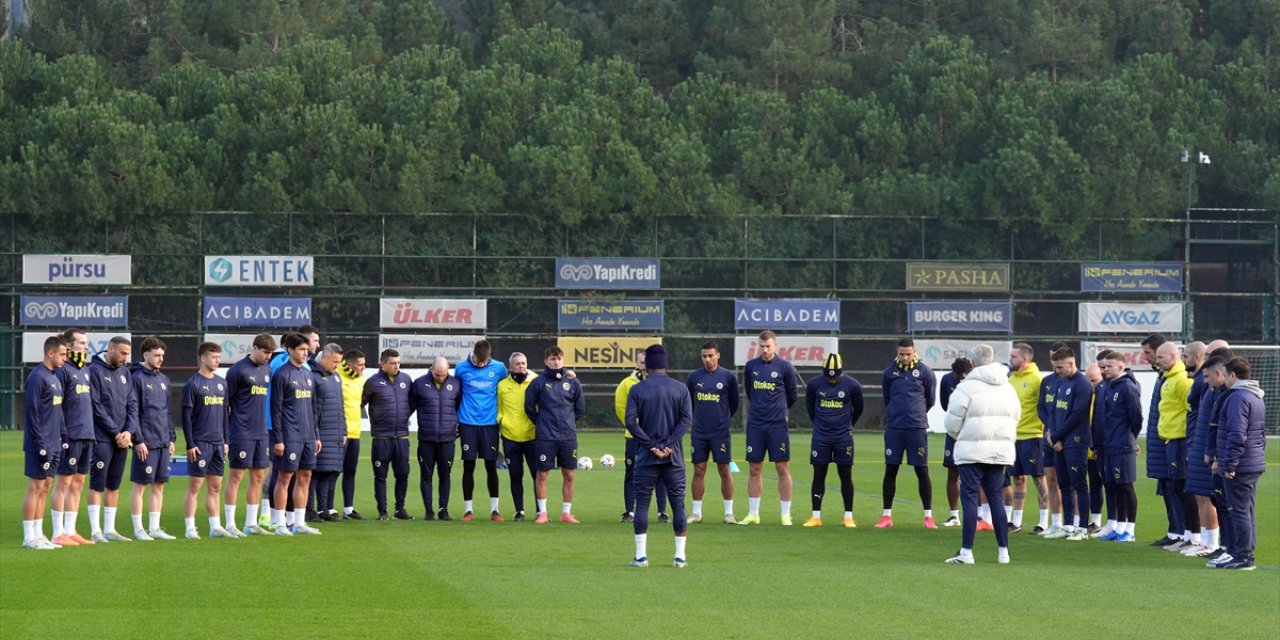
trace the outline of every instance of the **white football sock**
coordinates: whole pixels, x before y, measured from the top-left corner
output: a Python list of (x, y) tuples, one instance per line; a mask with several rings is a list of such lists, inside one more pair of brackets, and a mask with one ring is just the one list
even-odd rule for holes
[(221, 518), (218, 516), (212, 516), (208, 518), (210, 530), (211, 532), (216, 529), (221, 528)]
[(959, 519), (960, 514), (959, 510), (950, 510), (949, 513), (949, 517), (952, 518)]
[(473, 511), (473, 500), (464, 500), (464, 513)]
[(52, 539), (55, 539), (64, 534), (63, 527), (63, 511), (50, 510), (52, 525)]
[(35, 532), (35, 520), (22, 520), (23, 532), (23, 543), (26, 544), (31, 542), (36, 537)]
[(635, 542), (636, 548), (635, 559), (639, 559), (647, 557), (647, 534), (635, 534)]
[(925, 509), (923, 512), (923, 517), (927, 518), (932, 517), (932, 510), (930, 509)]
[(491, 513), (499, 511), (499, 497), (490, 497), (490, 507)]
[(816, 519), (820, 519), (821, 517), (821, 512), (817, 510), (813, 510), (815, 511), (812, 511), (812, 518)]
[(692, 515), (697, 516), (702, 516), (702, 508), (703, 500), (692, 500)]
[(282, 509), (273, 509), (271, 511), (271, 518), (273, 523), (277, 526), (287, 526), (285, 515), (285, 511)]
[(844, 518), (847, 519), (852, 519), (853, 515), (852, 511), (845, 511), (844, 514)]
[(131, 518), (134, 528), (135, 534), (139, 532), (146, 532), (143, 526), (142, 515), (140, 514), (131, 514)]
[(562, 514), (571, 514), (572, 503), (570, 502), (565, 502), (562, 506)]
[(343, 510), (343, 514), (345, 515), (349, 515), (354, 511), (354, 507), (344, 507)]
[(791, 512), (791, 500), (781, 500), (780, 503), (780, 507), (781, 515), (785, 517), (790, 516)]
[(536, 499), (536, 503), (538, 512), (542, 513), (547, 511), (547, 499)]
[(759, 509), (761, 498), (759, 497), (749, 497), (749, 514), (758, 517), (759, 513)]
[(891, 517), (892, 515), (892, 510), (891, 508), (889, 509), (883, 509), (882, 513), (882, 517)]
[(1061, 513), (1051, 513), (1052, 527), (1063, 528), (1063, 517)]
[(76, 511), (64, 511), (64, 532), (71, 536), (76, 534), (78, 514), (78, 510)]
[(1049, 521), (1050, 515), (1048, 509), (1039, 509), (1039, 518), (1038, 525), (1043, 529), (1047, 529), (1049, 526)]
[(226, 522), (228, 522), (230, 526), (233, 526), (236, 521), (235, 517), (237, 508), (235, 505), (224, 505), (224, 514)]
[(1018, 510), (1014, 509), (1011, 513), (1010, 519), (1014, 526), (1020, 527), (1023, 522), (1023, 510)]
[(727, 500), (724, 500), (724, 515), (733, 515), (734, 511), (734, 502), (731, 498)]
[(1090, 523), (1096, 526), (1100, 526), (1102, 522), (1102, 513), (1092, 513), (1090, 517)]
[(687, 536), (675, 536), (675, 557), (683, 560), (687, 560), (686, 550)]
[(293, 514), (293, 518), (294, 526), (301, 527), (306, 526), (306, 509), (303, 507), (294, 509)]
[(185, 531), (189, 532), (193, 532), (197, 531), (195, 521), (195, 517), (184, 517), (184, 521)]
[(245, 529), (249, 528), (258, 524), (259, 514), (259, 504), (246, 504), (246, 510)]
[(116, 515), (119, 507), (103, 507), (102, 510), (104, 522), (103, 523), (103, 530), (106, 532), (116, 532)]
[(1220, 547), (1219, 530), (1218, 528), (1210, 529), (1206, 528), (1202, 530), (1203, 532), (1203, 536), (1204, 546), (1212, 549), (1216, 549)]
[(998, 561), (1008, 561), (1010, 557), (1008, 547), (998, 547)]
[(148, 512), (149, 520), (149, 525), (148, 530), (156, 530), (160, 529), (160, 520), (161, 512)]
[(978, 515), (979, 519), (987, 521), (991, 520), (990, 519), (990, 507), (984, 504), (979, 506), (978, 511)]
[(101, 519), (101, 506), (99, 505), (90, 504), (87, 508), (90, 523), (91, 535), (97, 535), (102, 533)]
[(1007, 504), (1004, 508), (1006, 517), (1006, 522), (1010, 521), (1012, 517), (1012, 506)]

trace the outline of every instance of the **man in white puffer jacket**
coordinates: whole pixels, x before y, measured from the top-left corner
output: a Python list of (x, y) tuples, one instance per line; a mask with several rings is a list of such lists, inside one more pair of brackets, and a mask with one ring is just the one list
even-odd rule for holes
[[(988, 344), (978, 344), (968, 354), (975, 367), (956, 389), (951, 397), (945, 423), (947, 433), (955, 439), (953, 456), (961, 477), (961, 501), (963, 509), (962, 548), (945, 562), (952, 564), (974, 564), (973, 549), (978, 516), (979, 488), (989, 496), (1001, 496), (1006, 468), (1014, 463), (1017, 425), (1021, 417), (1021, 404), (1016, 392), (1008, 380), (1008, 371), (1003, 364), (995, 362), (993, 349)], [(1004, 509), (992, 509), (992, 516), (998, 547), (998, 563), (1009, 563), (1007, 518)]]

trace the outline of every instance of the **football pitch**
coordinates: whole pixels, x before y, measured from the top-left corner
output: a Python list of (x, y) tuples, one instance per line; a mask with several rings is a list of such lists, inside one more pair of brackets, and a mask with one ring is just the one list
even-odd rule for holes
[[(1012, 564), (998, 566), (992, 533), (979, 533), (974, 567), (942, 564), (960, 546), (960, 528), (923, 530), (914, 475), (900, 473), (894, 529), (872, 529), (881, 509), (882, 442), (879, 434), (858, 434), (854, 472), (856, 529), (842, 529), (838, 481), (829, 473), (823, 528), (807, 529), (811, 466), (793, 463), (795, 527), (779, 526), (776, 481), (767, 462), (761, 526), (722, 525), (718, 478), (710, 471), (703, 523), (690, 525), (687, 569), (673, 569), (671, 526), (651, 524), (648, 569), (627, 568), (634, 546), (631, 525), (620, 524), (622, 467), (579, 472), (574, 510), (582, 525), (555, 523), (560, 507), (558, 473), (549, 482), (551, 525), (532, 524), (532, 482), (526, 482), (528, 522), (423, 522), (416, 464), (410, 479), (408, 506), (418, 521), (320, 523), (321, 536), (184, 541), (180, 505), (187, 478), (174, 478), (166, 490), (163, 526), (179, 540), (121, 543), (38, 552), (21, 550), (22, 433), (0, 432), (0, 637), (19, 639), (57, 634), (96, 638), (133, 637), (511, 638), (556, 637), (1004, 637), (1182, 638), (1186, 637), (1277, 638), (1280, 621), (1280, 442), (1268, 441), (1268, 470), (1259, 483), (1257, 571), (1240, 572), (1206, 569), (1203, 561), (1146, 546), (1165, 532), (1162, 504), (1149, 480), (1139, 484), (1138, 544), (1046, 540), (1024, 533), (1011, 535)], [(614, 433), (580, 434), (580, 455), (623, 454), (622, 435)], [(357, 510), (376, 518), (368, 461), (360, 467)], [(947, 516), (943, 467), (933, 464), (934, 511), (940, 523)], [(746, 515), (746, 464), (735, 475), (737, 517)], [(462, 516), (460, 464), (455, 465), (450, 511)], [(130, 536), (126, 481), (116, 527)], [(503, 514), (512, 516), (507, 474), (501, 470)], [(480, 469), (476, 503), (486, 512), (488, 502)], [(1033, 490), (1026, 518), (1028, 529), (1037, 522)], [(808, 433), (792, 435), (796, 450), (807, 450)], [(203, 505), (196, 519), (203, 537), (208, 533)], [(932, 458), (941, 456), (941, 435), (931, 441)], [(89, 533), (82, 500), (79, 532)]]

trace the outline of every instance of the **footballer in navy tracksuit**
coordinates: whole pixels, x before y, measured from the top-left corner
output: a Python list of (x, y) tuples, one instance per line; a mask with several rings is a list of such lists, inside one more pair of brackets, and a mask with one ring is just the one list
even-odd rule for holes
[(181, 404), (181, 424), (185, 441), (189, 480), (183, 506), (187, 538), (198, 537), (194, 521), (199, 492), (207, 476), (208, 484), (205, 501), (210, 524), (210, 537), (233, 537), (221, 525), (218, 504), (227, 450), (227, 385), (225, 379), (217, 374), (222, 352), (217, 343), (205, 342), (198, 346), (199, 369), (183, 386)]
[(928, 471), (927, 414), (936, 400), (936, 381), (934, 372), (917, 357), (913, 341), (907, 337), (898, 342), (897, 356), (891, 365), (884, 370), (882, 377), (882, 393), (886, 408), (885, 455), (886, 468), (882, 484), (883, 512), (878, 528), (892, 526), (891, 516), (893, 503), (896, 493), (896, 478), (903, 459), (915, 469), (921, 501), (925, 514), (925, 527), (935, 528), (931, 512), (932, 486)]
[(90, 381), (96, 442), (94, 446), (93, 461), (90, 471), (90, 486), (92, 493), (117, 492), (122, 483), (130, 440), (137, 423), (138, 411), (136, 398), (132, 392), (127, 364), (131, 349), (128, 342), (112, 344), (107, 352), (96, 355), (90, 365)]
[(43, 345), (43, 359), (27, 378), (24, 396), (25, 425), (23, 431), (23, 443), (25, 463), (25, 474), (29, 479), (22, 509), (23, 548), (42, 550), (58, 549), (59, 545), (49, 540), (43, 533), (43, 514), (62, 448), (61, 440), (65, 419), (63, 406), (64, 390), (56, 371), (63, 366), (66, 356), (66, 347), (60, 336), (47, 338)]
[(753, 463), (763, 462), (767, 450), (771, 462), (788, 462), (790, 458), (790, 446), (788, 428), (788, 412), (798, 397), (799, 377), (794, 366), (778, 355), (767, 361), (762, 356), (748, 361), (743, 370), (743, 387), (749, 406), (746, 422), (747, 447), (746, 460)]
[(544, 524), (549, 521), (546, 511), (547, 493), (546, 480), (551, 468), (560, 467), (563, 481), (561, 522), (573, 524), (578, 522), (571, 512), (574, 489), (574, 473), (577, 455), (577, 440), (576, 423), (585, 415), (585, 400), (579, 380), (566, 378), (563, 366), (563, 351), (558, 347), (550, 347), (544, 352), (544, 372), (532, 381), (525, 393), (525, 413), (535, 425), (535, 448), (537, 459), (535, 494), (538, 512), (535, 524)]
[[(139, 345), (143, 358), (131, 369), (131, 386), (138, 410), (137, 427), (133, 434), (133, 453), (130, 476), (133, 485), (131, 493), (131, 512), (135, 536), (140, 540), (173, 538), (161, 528), (160, 519), (163, 510), (164, 486), (169, 481), (171, 460), (176, 440), (176, 431), (170, 409), (170, 380), (161, 370), (166, 350), (165, 344), (156, 337), (148, 337)], [(147, 486), (151, 487), (149, 500), (147, 504), (148, 524), (144, 529), (142, 517), (144, 493)]]
[[(1064, 529), (1072, 526), (1072, 509), (1078, 518), (1078, 526), (1082, 528), (1088, 527), (1090, 514), (1087, 459), (1088, 451), (1092, 444), (1091, 437), (1090, 410), (1093, 396), (1093, 387), (1083, 372), (1076, 368), (1073, 355), (1054, 360), (1055, 370), (1061, 379), (1055, 394), (1053, 418), (1049, 441), (1056, 453), (1055, 462), (1058, 485), (1062, 495)], [(1054, 353), (1054, 356), (1064, 356), (1065, 349)], [(1062, 368), (1069, 361), (1069, 369)]]
[(412, 410), (416, 412), (418, 429), (417, 434), (418, 441), (417, 458), (420, 470), (420, 490), (427, 520), (435, 519), (437, 515), (433, 507), (433, 474), (438, 476), (438, 494), (439, 518), (443, 520), (450, 519), (448, 508), (451, 486), (450, 476), (455, 452), (455, 442), (459, 436), (458, 412), (463, 400), (463, 387), (459, 379), (448, 374), (448, 367), (445, 363), (441, 368), (435, 367), (415, 380), (411, 386), (410, 401)]
[[(67, 362), (55, 372), (64, 390), (63, 407), (65, 420), (62, 438), (63, 444), (57, 472), (61, 476), (84, 475), (89, 472), (95, 441), (90, 375), (87, 353), (81, 352), (69, 352)], [(72, 505), (78, 507), (78, 502)]]
[(181, 417), (183, 434), (189, 462), (188, 473), (192, 478), (203, 478), (207, 476), (219, 478), (224, 474), (227, 432), (226, 380), (215, 373), (209, 377), (198, 371), (190, 377), (183, 387)]
[(411, 413), (410, 396), (411, 377), (400, 370), (398, 351), (386, 350), (380, 356), (380, 370), (366, 380), (362, 397), (362, 405), (367, 405), (372, 434), (371, 459), (373, 465), (375, 496), (380, 518), (386, 520), (387, 512), (386, 483), (389, 465), (395, 475), (395, 518), (400, 519), (412, 519), (404, 509), (410, 469), (409, 460), (408, 422)]
[[(697, 522), (702, 520), (702, 501), (705, 490), (706, 465), (709, 459), (716, 464), (721, 483), (721, 492), (725, 505), (725, 523), (736, 523), (733, 512), (734, 487), (730, 467), (732, 457), (730, 429), (732, 420), (740, 405), (738, 381), (733, 372), (719, 365), (720, 352), (714, 343), (705, 343), (701, 350), (703, 366), (691, 372), (685, 382), (691, 396), (693, 421), (690, 438), (694, 468), (694, 479), (692, 491), (693, 507), (692, 520)], [(660, 499), (659, 512), (664, 507)], [(635, 439), (628, 439), (629, 446)]]
[[(54, 478), (62, 448), (62, 434), (65, 422), (64, 404), (65, 390), (55, 370), (61, 366), (64, 355), (60, 355), (54, 362), (55, 368), (48, 366), (50, 360), (47, 354), (45, 360), (34, 368), (26, 381), (24, 397), (24, 409), (26, 420), (23, 432), (23, 448), (25, 455), (24, 475), (33, 480), (44, 481)], [(44, 490), (47, 496), (48, 483), (45, 483)]]
[(315, 377), (304, 367), (308, 346), (300, 334), (288, 334), (282, 342), (291, 357), (273, 373), (269, 387), (270, 431), (273, 470), (278, 478), (273, 491), (273, 520), (279, 534), (286, 525), (285, 511), (291, 482), (297, 477), (292, 493), (294, 512), (294, 531), (313, 532), (305, 525), (305, 506), (307, 502), (311, 476), (321, 444), (318, 437), (318, 418), (315, 406)]
[[(138, 425), (133, 435), (134, 451), (129, 479), (136, 485), (155, 484), (155, 491), (162, 491), (170, 476), (171, 458), (176, 437), (176, 432), (170, 410), (170, 379), (158, 368), (163, 362), (162, 355), (157, 364), (154, 353), (163, 352), (163, 346), (146, 351), (144, 342), (144, 362), (135, 363), (131, 370), (132, 388), (138, 409)], [(139, 488), (135, 486), (135, 494), (140, 494)], [(133, 513), (140, 514), (140, 506)], [(145, 360), (149, 357), (153, 359), (149, 362)]]
[(633, 526), (637, 544), (636, 560), (643, 562), (647, 552), (644, 548), (649, 520), (649, 502), (657, 480), (661, 477), (672, 511), (672, 524), (676, 537), (675, 562), (678, 567), (684, 567), (687, 520), (684, 505), (686, 478), (682, 442), (683, 436), (692, 427), (692, 404), (688, 387), (667, 375), (667, 355), (662, 345), (652, 345), (644, 352), (647, 376), (628, 392), (625, 420), (626, 427), (637, 444), (634, 478), (637, 502)]
[(709, 459), (718, 464), (728, 465), (732, 460), (730, 431), (732, 416), (736, 414), (740, 403), (738, 382), (733, 372), (723, 367), (717, 366), (715, 371), (708, 371), (704, 368), (697, 369), (689, 374), (686, 384), (691, 396), (693, 417), (690, 442), (692, 450), (692, 463), (705, 464)]
[(1264, 393), (1257, 381), (1248, 379), (1250, 369), (1243, 359), (1235, 358), (1225, 365), (1230, 391), (1222, 401), (1215, 450), (1217, 468), (1224, 478), (1225, 492), (1231, 523), (1231, 538), (1225, 541), (1226, 552), (1231, 556), (1231, 561), (1218, 564), (1218, 569), (1253, 569), (1257, 526), (1255, 508), (1256, 491), (1259, 478), (1265, 471), (1266, 418), (1263, 400)]
[(847, 526), (851, 526), (854, 492), (851, 470), (854, 460), (854, 446), (852, 430), (864, 411), (864, 398), (861, 384), (852, 377), (844, 375), (841, 356), (829, 353), (824, 362), (823, 376), (814, 377), (807, 385), (805, 395), (807, 411), (812, 423), (812, 430), (810, 462), (815, 468), (811, 487), (813, 519), (819, 521), (829, 465), (834, 462), (837, 466)]
[(1104, 360), (1104, 376), (1108, 377), (1100, 408), (1101, 417), (1100, 440), (1102, 477), (1111, 498), (1116, 504), (1114, 535), (1107, 533), (1113, 539), (1124, 537), (1126, 542), (1131, 542), (1137, 509), (1137, 495), (1133, 485), (1136, 481), (1137, 437), (1143, 425), (1139, 384), (1131, 372), (1124, 368), (1123, 359), (1117, 358)]

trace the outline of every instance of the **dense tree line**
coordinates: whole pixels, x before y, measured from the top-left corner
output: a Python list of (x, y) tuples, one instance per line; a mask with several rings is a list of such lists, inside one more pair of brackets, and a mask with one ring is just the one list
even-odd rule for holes
[(334, 0), (30, 0), (31, 28), (0, 50), (0, 212), (26, 212), (38, 221), (105, 220), (142, 213), (213, 210), (529, 212), (531, 224), (575, 227), (655, 212), (710, 216), (734, 213), (861, 213), (1003, 218), (1041, 226), (1046, 244), (1079, 242), (1082, 216), (1112, 216), (1123, 222), (1180, 212), (1187, 203), (1187, 165), (1178, 162), (1183, 148), (1210, 154), (1214, 164), (1199, 167), (1191, 197), (1198, 206), (1280, 208), (1280, 0), (729, 0), (713, 3), (684, 0), (462, 0), (458, 1)]

